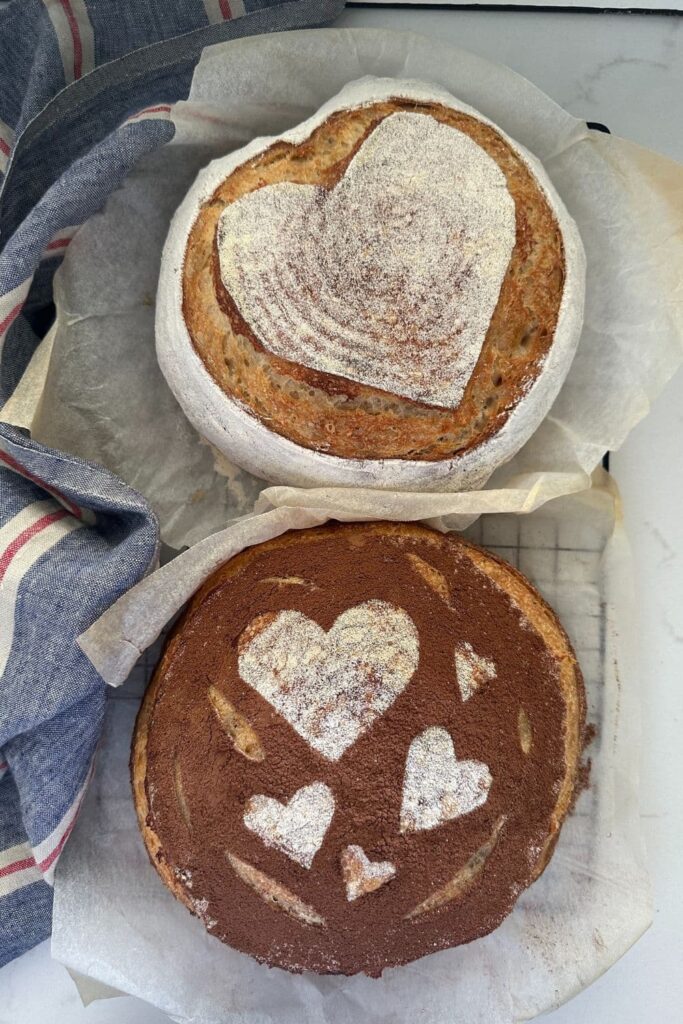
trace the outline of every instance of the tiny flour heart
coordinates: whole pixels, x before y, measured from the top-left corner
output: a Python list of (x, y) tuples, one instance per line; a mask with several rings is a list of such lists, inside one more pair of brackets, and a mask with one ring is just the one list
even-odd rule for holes
[(388, 861), (371, 861), (364, 852), (363, 848), (357, 845), (351, 845), (344, 849), (340, 857), (340, 863), (346, 890), (347, 900), (351, 901), (375, 891), (396, 876), (396, 870), (394, 864)]
[(497, 674), (495, 663), (491, 660), (477, 655), (470, 644), (465, 642), (460, 648), (456, 648), (454, 656), (457, 680), (463, 702), (467, 701), (486, 683), (495, 679)]
[(336, 375), (434, 406), (456, 408), (480, 355), (516, 240), (515, 204), (500, 168), (484, 149), (464, 133), (425, 114), (402, 112), (386, 117), (363, 142), (334, 188), (284, 181), (261, 187), (229, 204), (218, 221), (217, 240), (221, 279), (247, 324), (267, 351), (312, 369)]
[(273, 798), (262, 795), (250, 797), (244, 816), (244, 822), (247, 828), (256, 833), (265, 844), (275, 848), (306, 868), (310, 868), (314, 858), (322, 843), (333, 816), (335, 805), (333, 794), (324, 783), (316, 782), (297, 791), (286, 805)]
[(482, 762), (472, 760), (457, 761), (453, 741), (447, 730), (441, 727), (430, 727), (411, 742), (406, 762), (400, 817), (400, 828), (403, 833), (430, 829), (471, 812), (486, 802), (492, 781), (488, 767)]
[(335, 761), (387, 710), (405, 688), (416, 670), (419, 658), (419, 640), (415, 624), (405, 611), (384, 601), (370, 600), (349, 609), (338, 617), (328, 632), (300, 612), (289, 610), (256, 618), (241, 635), (238, 668), (241, 678), (258, 692), (292, 727), (306, 742), (328, 760)]

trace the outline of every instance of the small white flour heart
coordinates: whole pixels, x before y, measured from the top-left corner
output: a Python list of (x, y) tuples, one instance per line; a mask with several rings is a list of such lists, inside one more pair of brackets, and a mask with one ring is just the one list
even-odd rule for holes
[(335, 805), (333, 794), (324, 783), (316, 782), (298, 790), (286, 805), (273, 798), (262, 795), (250, 797), (244, 816), (244, 822), (247, 828), (256, 833), (265, 844), (275, 848), (304, 867), (309, 868), (324, 839), (334, 813)]
[(283, 181), (261, 187), (229, 204), (218, 219), (217, 242), (221, 279), (241, 314), (266, 350), (300, 364), (429, 404), (455, 409), (477, 363), (516, 241), (516, 207), (502, 170), (484, 148), (464, 133), (423, 113), (399, 112), (384, 118), (362, 143), (334, 188)]
[(308, 743), (328, 760), (335, 761), (385, 712), (405, 688), (416, 670), (419, 658), (419, 642), (416, 628), (410, 616), (402, 609), (380, 600), (371, 600), (351, 608), (340, 615), (327, 633), (318, 624), (299, 612), (288, 610), (278, 613), (260, 630), (255, 629), (258, 619), (247, 628), (238, 663), (240, 677), (256, 690)]
[(367, 857), (362, 847), (355, 845), (350, 845), (343, 850), (340, 856), (341, 869), (346, 888), (347, 900), (352, 901), (377, 890), (396, 875), (396, 869), (393, 863), (388, 861), (374, 862)]
[(476, 654), (469, 643), (465, 643), (455, 650), (455, 663), (457, 680), (463, 702), (467, 701), (482, 685), (496, 678), (496, 667), (494, 662)]
[(475, 760), (457, 761), (453, 741), (447, 730), (441, 727), (430, 727), (411, 741), (406, 762), (400, 818), (400, 828), (403, 833), (431, 829), (448, 821), (469, 813), (486, 802), (492, 781), (488, 765)]

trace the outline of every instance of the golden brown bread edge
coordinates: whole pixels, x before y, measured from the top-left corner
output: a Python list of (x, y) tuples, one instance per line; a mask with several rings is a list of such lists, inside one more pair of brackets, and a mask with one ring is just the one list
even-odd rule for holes
[(565, 773), (551, 819), (547, 837), (539, 853), (529, 884), (537, 879), (546, 868), (558, 839), (561, 827), (578, 794), (582, 779), (581, 761), (585, 742), (585, 694), (582, 674), (569, 639), (554, 612), (529, 581), (516, 569), (494, 554), (454, 534), (442, 534), (417, 524), (377, 522), (350, 524), (333, 523), (301, 531), (291, 531), (241, 552), (216, 570), (197, 591), (168, 636), (161, 658), (144, 696), (135, 724), (130, 762), (131, 779), (138, 822), (150, 860), (169, 889), (196, 916), (192, 900), (172, 865), (166, 861), (162, 844), (154, 828), (146, 788), (147, 742), (159, 689), (182, 637), (184, 627), (211, 592), (242, 571), (254, 557), (255, 553), (314, 542), (316, 538), (332, 531), (362, 530), (394, 538), (416, 538), (436, 545), (446, 539), (458, 544), (461, 551), (469, 557), (475, 566), (506, 592), (540, 635), (560, 666), (560, 687), (565, 706)]
[[(203, 206), (190, 232), (183, 270), (183, 314), (195, 349), (218, 386), (273, 430), (303, 447), (354, 460), (392, 458), (437, 461), (474, 448), (499, 431), (539, 374), (553, 340), (564, 289), (565, 261), (561, 230), (545, 194), (524, 161), (493, 127), (444, 105), (397, 98), (334, 113), (301, 144), (277, 142), (233, 171)], [(503, 172), (516, 207), (516, 242), (478, 362), (459, 405), (453, 410), (429, 406), (277, 357), (266, 351), (243, 320), (219, 279), (216, 226), (225, 205), (259, 188), (280, 181), (317, 184), (329, 189), (337, 182), (364, 139), (379, 122), (394, 111), (407, 111), (427, 114), (467, 134), (494, 159)]]

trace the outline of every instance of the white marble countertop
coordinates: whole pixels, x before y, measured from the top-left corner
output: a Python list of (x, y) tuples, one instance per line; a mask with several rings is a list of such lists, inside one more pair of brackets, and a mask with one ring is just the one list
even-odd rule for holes
[[(683, 975), (680, 970), (683, 875), (680, 847), (683, 836), (683, 802), (680, 797), (680, 781), (683, 776), (683, 747), (679, 731), (683, 724), (683, 471), (683, 376), (680, 372), (611, 463), (623, 496), (626, 521), (634, 552), (641, 611), (643, 726), (641, 815), (655, 883), (655, 918), (652, 928), (621, 961), (586, 991), (545, 1019), (551, 1024), (679, 1024), (683, 1016)], [(576, 116), (607, 124), (613, 131), (683, 161), (683, 18), (674, 16), (488, 11), (352, 9), (338, 23), (347, 26), (382, 26), (428, 33), (508, 65), (525, 75)], [(65, 970), (50, 959), (47, 942), (0, 971), (0, 1024), (160, 1024), (168, 1018), (137, 1000), (126, 997), (81, 1006), (75, 987)]]

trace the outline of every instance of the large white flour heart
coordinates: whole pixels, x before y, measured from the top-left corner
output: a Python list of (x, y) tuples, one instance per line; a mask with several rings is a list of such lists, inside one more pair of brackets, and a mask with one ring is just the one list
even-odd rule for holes
[(221, 280), (244, 318), (266, 350), (287, 359), (425, 403), (452, 408), (458, 405), (479, 356), (516, 240), (515, 204), (502, 171), (485, 150), (464, 133), (425, 114), (397, 112), (383, 119), (364, 141), (334, 188), (284, 182), (264, 186), (228, 205), (219, 218), (217, 238)]
[(244, 644), (238, 659), (239, 675), (273, 706), (307, 742), (328, 760), (335, 761), (383, 714), (405, 688), (417, 668), (419, 653), (418, 633), (412, 619), (404, 610), (381, 600), (370, 600), (349, 609), (340, 615), (327, 633), (316, 623), (298, 611), (286, 610), (281, 612)]
[(306, 868), (310, 868), (315, 855), (322, 843), (333, 816), (335, 805), (333, 794), (324, 783), (316, 782), (298, 790), (285, 805), (275, 799), (264, 795), (257, 795), (250, 798), (244, 816), (245, 826), (257, 834), (265, 844), (275, 848)]
[(400, 817), (400, 832), (414, 832), (433, 828), (448, 821), (469, 813), (486, 802), (492, 781), (488, 765), (475, 760), (457, 761), (453, 741), (447, 730), (441, 727), (430, 727), (411, 741), (406, 762)]

